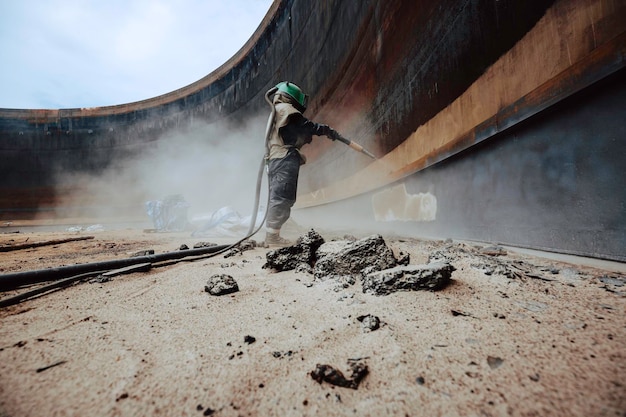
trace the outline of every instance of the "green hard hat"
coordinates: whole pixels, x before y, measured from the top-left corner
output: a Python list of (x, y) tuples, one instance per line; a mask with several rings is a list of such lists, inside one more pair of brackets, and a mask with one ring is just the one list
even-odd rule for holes
[(308, 102), (308, 97), (298, 86), (293, 83), (289, 82), (282, 82), (276, 85), (277, 90), (289, 96), (295, 100), (299, 106), (301, 111), (303, 111), (307, 108)]

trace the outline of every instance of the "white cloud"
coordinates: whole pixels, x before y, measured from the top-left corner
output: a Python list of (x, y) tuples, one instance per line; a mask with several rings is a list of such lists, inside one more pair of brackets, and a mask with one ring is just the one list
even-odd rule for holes
[(86, 0), (78, 2), (63, 0), (22, 0), (18, 2), (0, 2), (0, 108), (64, 108), (101, 106), (119, 104), (150, 98), (188, 85), (207, 75), (225, 62), (241, 48), (260, 24), (271, 4), (271, 0), (231, 0), (227, 2), (212, 0)]

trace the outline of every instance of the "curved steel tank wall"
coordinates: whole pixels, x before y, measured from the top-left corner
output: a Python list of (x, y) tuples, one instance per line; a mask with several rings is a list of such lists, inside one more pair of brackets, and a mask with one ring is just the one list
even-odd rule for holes
[[(471, 0), (365, 1), (360, 2), (283, 0), (275, 2), (253, 37), (232, 59), (200, 81), (165, 95), (135, 103), (88, 109), (34, 110), (0, 109), (0, 207), (4, 219), (55, 205), (59, 195), (78, 186), (70, 182), (56, 184), (51, 181), (54, 172), (99, 172), (119, 159), (130, 158), (168, 132), (190, 129), (198, 122), (229, 124), (233, 129), (250, 115), (267, 110), (262, 94), (279, 80), (293, 80), (306, 90), (312, 99), (306, 115), (317, 121), (329, 124), (382, 158), (372, 163), (357, 153), (326, 140), (318, 140), (304, 149), (309, 161), (302, 169), (298, 213), (309, 214), (328, 204), (347, 204), (349, 197), (359, 202), (364, 221), (400, 227), (413, 233), (438, 230), (439, 225), (456, 225), (447, 236), (486, 240), (624, 260), (626, 227), (623, 214), (625, 188), (621, 178), (605, 179), (624, 169), (624, 158), (607, 158), (625, 149), (621, 124), (613, 123), (598, 135), (579, 116), (616, 119), (616, 109), (606, 105), (599, 114), (591, 107), (604, 93), (585, 95), (577, 92), (594, 90), (601, 80), (616, 88), (611, 100), (624, 104), (625, 4), (617, 0), (571, 0), (531, 2)], [(517, 153), (551, 169), (551, 176), (568, 176), (568, 185), (585, 205), (585, 214), (603, 220), (593, 223), (594, 245), (579, 237), (589, 229), (556, 221), (552, 237), (515, 232), (517, 217), (493, 215), (487, 227), (476, 222), (477, 213), (490, 213), (495, 197), (508, 195), (502, 188), (517, 188), (526, 168), (457, 170), (453, 161), (474, 161), (478, 168), (506, 156), (507, 166), (515, 165)], [(395, 216), (393, 208), (377, 207), (378, 193), (403, 185), (405, 196), (418, 191), (435, 170), (449, 167), (423, 190), (438, 202), (439, 211), (425, 220), (418, 215)], [(577, 205), (559, 205), (559, 192), (543, 181), (518, 193), (531, 197), (517, 200), (526, 214), (552, 212), (558, 205), (567, 219), (579, 219)], [(600, 172), (580, 156), (596, 148), (581, 148), (562, 133), (574, 131), (584, 140), (602, 143), (598, 162), (610, 168)], [(544, 228), (546, 217), (527, 215), (521, 228), (527, 231)], [(457, 193), (455, 205), (444, 197), (478, 182), (476, 193)], [(607, 196), (623, 210), (608, 210), (600, 202)], [(389, 209), (391, 214), (384, 219), (376, 211)], [(559, 113), (553, 118), (541, 118), (542, 112)], [(491, 152), (506, 147), (505, 155)], [(525, 134), (514, 133), (517, 125)]]

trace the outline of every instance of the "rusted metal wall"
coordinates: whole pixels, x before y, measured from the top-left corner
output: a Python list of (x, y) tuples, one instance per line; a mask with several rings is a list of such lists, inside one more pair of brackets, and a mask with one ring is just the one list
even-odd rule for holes
[[(506, 131), (603, 80), (617, 81), (610, 76), (625, 67), (626, 7), (620, 0), (568, 0), (525, 2), (510, 0), (326, 1), (284, 0), (275, 2), (256, 33), (237, 55), (207, 77), (172, 93), (135, 103), (87, 109), (35, 110), (0, 109), (0, 208), (3, 218), (55, 205), (59, 195), (70, 191), (78, 184), (52, 182), (56, 172), (96, 173), (107, 169), (114, 161), (128, 159), (152, 146), (169, 132), (193, 129), (196, 122), (227, 124), (234, 129), (243, 120), (267, 110), (262, 94), (279, 80), (292, 80), (302, 87), (313, 97), (307, 115), (316, 121), (328, 123), (383, 158), (373, 164), (351, 150), (320, 138), (304, 149), (309, 161), (302, 170), (298, 208), (315, 207), (379, 191), (406, 179), (409, 186), (429, 168), (442, 164), (448, 159), (487, 141), (497, 148)], [(550, 203), (529, 199), (528, 212), (552, 209)], [(571, 251), (558, 242), (539, 239), (528, 246), (547, 246)], [(475, 195), (466, 204), (480, 211), (484, 196)], [(544, 129), (538, 120), (537, 131), (558, 131), (567, 118)], [(494, 222), (489, 237), (496, 239), (504, 224)], [(624, 249), (623, 241), (599, 252), (612, 253)], [(586, 201), (596, 198), (589, 187), (582, 187)], [(580, 243), (577, 252), (596, 253)], [(613, 189), (622, 205), (624, 190)], [(499, 188), (481, 188), (480, 193), (498, 192)], [(516, 185), (516, 177), (500, 179)], [(460, 184), (465, 176), (449, 180)], [(562, 153), (569, 153), (564, 140)], [(466, 230), (458, 235), (473, 236)]]
[[(325, 227), (346, 228), (360, 227), (379, 232), (428, 237), (464, 239), (518, 246), (626, 262), (626, 153), (626, 125), (616, 113), (626, 109), (626, 70), (623, 69), (541, 112), (465, 150), (380, 189), (330, 204), (314, 206), (298, 212), (299, 220), (324, 219)], [(376, 219), (375, 211), (387, 220)]]

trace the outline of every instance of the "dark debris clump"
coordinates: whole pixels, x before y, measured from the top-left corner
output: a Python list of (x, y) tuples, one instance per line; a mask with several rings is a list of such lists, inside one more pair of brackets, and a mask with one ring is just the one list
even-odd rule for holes
[(295, 245), (284, 247), (269, 251), (266, 255), (266, 264), (262, 266), (265, 269), (273, 269), (277, 271), (286, 271), (295, 269), (304, 264), (312, 266), (316, 263), (316, 254), (317, 250), (324, 242), (323, 237), (314, 230), (310, 230), (307, 234), (299, 238)]
[(358, 360), (348, 360), (348, 364), (351, 372), (350, 378), (346, 378), (341, 371), (330, 365), (324, 364), (317, 364), (315, 369), (310, 374), (315, 381), (319, 383), (326, 382), (336, 386), (353, 389), (356, 390), (361, 382), (369, 372), (367, 365), (365, 363)]

